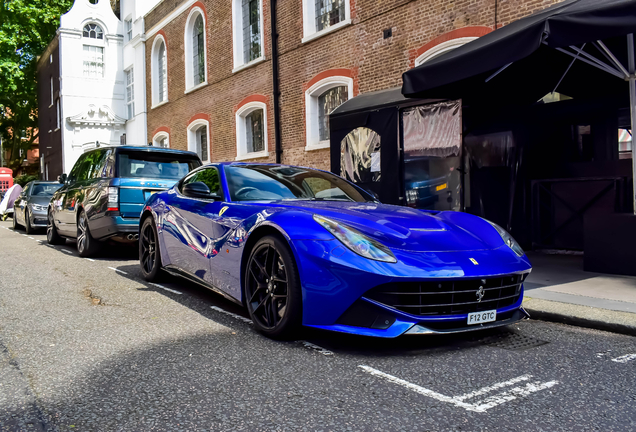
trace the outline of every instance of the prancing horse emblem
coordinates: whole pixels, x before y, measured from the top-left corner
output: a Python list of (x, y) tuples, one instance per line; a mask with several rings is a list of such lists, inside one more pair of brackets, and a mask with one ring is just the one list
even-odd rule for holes
[(478, 290), (476, 292), (477, 302), (481, 302), (485, 294), (485, 292), (483, 286), (480, 286)]

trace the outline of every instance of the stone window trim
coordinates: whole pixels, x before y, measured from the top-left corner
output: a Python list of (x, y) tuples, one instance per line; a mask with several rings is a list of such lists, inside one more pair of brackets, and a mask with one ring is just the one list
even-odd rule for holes
[[(185, 85), (184, 95), (192, 91), (208, 84), (208, 64), (207, 60), (208, 56), (207, 45), (207, 24), (206, 13), (199, 5), (192, 7), (187, 18), (184, 31)], [(204, 73), (204, 78), (201, 83), (194, 84), (194, 71), (193, 58), (194, 54), (193, 49), (193, 34), (195, 22), (200, 15), (203, 21), (203, 37), (205, 62)]]
[(92, 20), (87, 22), (83, 23), (82, 28), (82, 35), (83, 39), (90, 39), (94, 41), (104, 41), (106, 33), (103, 24)]
[(237, 72), (245, 68), (259, 63), (265, 60), (264, 33), (263, 0), (259, 0), (259, 15), (260, 37), (260, 46), (261, 53), (260, 57), (254, 59), (248, 62), (245, 61), (244, 54), (244, 48), (243, 9), (242, 0), (232, 0), (232, 25), (233, 47), (233, 72)]
[[(235, 160), (239, 161), (269, 157), (268, 134), (268, 116), (267, 105), (264, 100), (251, 100), (240, 105), (236, 112), (236, 126), (237, 148), (237, 155)], [(264, 150), (257, 152), (247, 152), (247, 145), (246, 117), (251, 113), (259, 109), (263, 111), (263, 134)], [(255, 97), (247, 99), (265, 99)]]
[(165, 148), (170, 148), (170, 136), (168, 132), (164, 131), (156, 132), (152, 139), (153, 147), (161, 147), (160, 142), (164, 139), (166, 139), (167, 147)]
[(348, 99), (354, 98), (354, 87), (353, 78), (345, 76), (328, 76), (318, 81), (309, 87), (305, 93), (305, 102), (306, 142), (305, 151), (309, 151), (330, 148), (330, 140), (325, 140), (321, 141), (319, 135), (319, 112), (318, 99), (320, 95), (335, 87), (346, 86), (348, 90)]
[(301, 41), (302, 43), (306, 43), (347, 26), (352, 24), (350, 0), (345, 0), (345, 17), (342, 21), (318, 31), (316, 27), (316, 0), (302, 0), (303, 26), (303, 37)]
[[(169, 74), (168, 46), (163, 32), (159, 32), (155, 37), (152, 44), (151, 53), (151, 102), (151, 110), (167, 103), (168, 103), (169, 87), (168, 72)], [(167, 92), (166, 98), (162, 101), (160, 101), (159, 96), (160, 89), (159, 88), (159, 51), (162, 43), (165, 47), (166, 63), (166, 77), (165, 75)]]
[(473, 40), (477, 39), (477, 37), (458, 37), (460, 38), (451, 39), (447, 41), (441, 43), (427, 50), (416, 58), (414, 62), (414, 66), (416, 67), (445, 53), (461, 46)]
[(475, 39), (485, 35), (493, 31), (493, 28), (488, 26), (465, 26), (442, 34), (429, 41), (417, 49), (410, 52), (409, 57), (412, 67), (417, 66), (438, 56), (439, 55), (458, 47)]
[(197, 145), (196, 141), (197, 137), (196, 131), (203, 126), (207, 127), (206, 128), (207, 148), (207, 160), (202, 160), (203, 164), (210, 163), (211, 159), (211, 148), (212, 144), (210, 138), (210, 123), (208, 119), (204, 118), (197, 118), (189, 123), (187, 129), (187, 150), (198, 154), (197, 149)]

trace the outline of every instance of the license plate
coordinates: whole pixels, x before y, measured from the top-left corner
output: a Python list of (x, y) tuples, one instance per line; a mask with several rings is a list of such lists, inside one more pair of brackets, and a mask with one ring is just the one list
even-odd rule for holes
[(496, 321), (496, 310), (491, 310), (489, 311), (477, 312), (468, 314), (467, 324), (470, 325), (485, 323), (489, 322)]
[(440, 191), (446, 189), (447, 187), (447, 183), (445, 183), (436, 187), (436, 191)]

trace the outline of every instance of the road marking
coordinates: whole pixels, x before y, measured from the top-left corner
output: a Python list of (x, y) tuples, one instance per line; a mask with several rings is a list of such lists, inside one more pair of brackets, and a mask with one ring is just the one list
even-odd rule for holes
[(62, 252), (73, 255), (74, 254), (70, 251), (65, 249), (60, 249)]
[(552, 387), (560, 382), (556, 381), (551, 381), (543, 383), (538, 382), (528, 383), (523, 387), (515, 387), (508, 391), (494, 395), (482, 400), (471, 403), (464, 402), (465, 399), (475, 397), (506, 386), (512, 385), (518, 382), (530, 379), (532, 375), (525, 375), (500, 383), (498, 383), (464, 395), (452, 397), (441, 394), (401, 379), (365, 365), (359, 365), (363, 370), (371, 374), (407, 388), (425, 396), (463, 408), (469, 411), (478, 412), (484, 412), (489, 409), (520, 397), (524, 397), (538, 391)]
[(312, 343), (302, 340), (296, 341), (301, 344), (307, 348), (310, 349), (314, 350), (326, 356), (332, 356), (335, 354), (334, 353), (330, 351)]
[(636, 354), (628, 354), (612, 359), (612, 361), (619, 363), (626, 363), (628, 362), (636, 359)]
[(215, 311), (223, 313), (241, 321), (249, 324), (253, 324), (253, 322), (249, 319), (239, 315), (230, 312), (216, 306), (211, 306), (211, 309), (215, 310)]
[(159, 284), (154, 283), (150, 283), (150, 285), (152, 285), (164, 290), (177, 294), (181, 295), (182, 293), (182, 292), (172, 289), (166, 287)]
[(29, 236), (28, 238), (31, 239), (36, 240), (34, 238)]
[(92, 262), (95, 262), (95, 260), (90, 258), (86, 258), (84, 259), (88, 260)]
[(127, 273), (123, 271), (116, 268), (111, 267), (107, 267), (110, 269), (120, 273), (128, 275), (127, 274)]

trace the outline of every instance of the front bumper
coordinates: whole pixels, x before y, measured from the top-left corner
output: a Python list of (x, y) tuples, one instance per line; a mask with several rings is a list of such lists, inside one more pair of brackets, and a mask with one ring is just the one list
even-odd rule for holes
[[(519, 257), (506, 246), (494, 250), (422, 253), (394, 250), (398, 262), (394, 264), (374, 261), (363, 258), (347, 249), (338, 240), (324, 241), (311, 241), (297, 240), (291, 242), (297, 262), (303, 290), (303, 325), (326, 330), (378, 337), (391, 338), (406, 334), (426, 334), (462, 332), (511, 324), (528, 316), (521, 308), (523, 296), (523, 286), (515, 303), (505, 307), (497, 308), (497, 321), (481, 325), (467, 325), (467, 312), (448, 315), (413, 315), (364, 297), (366, 292), (382, 284), (439, 280), (460, 280), (526, 273), (532, 269), (526, 257)], [(347, 319), (347, 315), (355, 305), (361, 305), (362, 312), (358, 311), (356, 320)]]

